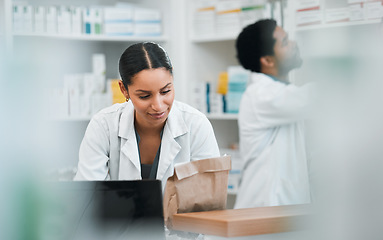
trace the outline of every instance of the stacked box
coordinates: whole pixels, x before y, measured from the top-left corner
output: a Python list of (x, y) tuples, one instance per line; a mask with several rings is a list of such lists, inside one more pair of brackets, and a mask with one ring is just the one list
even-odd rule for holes
[(104, 33), (107, 35), (133, 35), (133, 8), (131, 7), (127, 7), (123, 8), (105, 8), (104, 11)]
[(239, 109), (240, 102), (243, 94), (245, 92), (250, 75), (250, 72), (246, 70), (240, 66), (230, 66), (228, 69), (229, 82), (228, 87), (228, 92), (226, 98), (226, 112), (229, 113), (238, 113)]
[(61, 6), (57, 8), (57, 32), (60, 34), (67, 35), (71, 33), (72, 31), (71, 20), (71, 16), (72, 16), (70, 7), (62, 6)]
[(135, 8), (133, 17), (134, 23), (134, 29), (133, 31), (135, 36), (158, 36), (162, 34), (161, 19), (161, 13), (159, 10), (142, 8)]
[(34, 32), (37, 33), (45, 33), (46, 31), (45, 26), (46, 22), (46, 18), (45, 7), (41, 6), (36, 6), (38, 7), (34, 7)]
[(53, 34), (57, 33), (57, 7), (55, 6), (49, 6), (46, 11), (46, 32), (49, 34)]
[(195, 10), (194, 15), (194, 23), (193, 21), (194, 31), (195, 35), (199, 36), (202, 35), (209, 35), (215, 33), (215, 7), (216, 1), (201, 0), (196, 2)]
[(237, 0), (218, 0), (216, 6), (216, 33), (219, 35), (229, 35), (236, 34), (240, 32), (242, 28), (242, 25), (240, 19), (241, 6), (241, 2)]
[(70, 9), (71, 13), (71, 23), (72, 28), (71, 29), (71, 33), (74, 35), (78, 35), (82, 34), (82, 16), (83, 8), (79, 7), (74, 7), (73, 5)]
[(321, 24), (323, 21), (323, 14), (320, 8), (320, 0), (298, 0), (297, 2), (296, 25), (299, 26), (304, 26), (308, 25)]

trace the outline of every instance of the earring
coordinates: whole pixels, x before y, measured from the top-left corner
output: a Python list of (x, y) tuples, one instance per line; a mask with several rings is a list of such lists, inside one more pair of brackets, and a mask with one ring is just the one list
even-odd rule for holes
[(126, 98), (126, 102), (130, 101), (129, 100), (129, 98)]

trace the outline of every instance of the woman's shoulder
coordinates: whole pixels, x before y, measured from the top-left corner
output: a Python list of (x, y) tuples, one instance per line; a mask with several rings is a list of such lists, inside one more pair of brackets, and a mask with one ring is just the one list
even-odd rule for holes
[(174, 105), (173, 107), (182, 115), (186, 117), (198, 118), (203, 119), (207, 119), (205, 115), (201, 112), (195, 108), (185, 103), (177, 101), (174, 101)]
[(98, 112), (94, 115), (92, 119), (95, 120), (106, 119), (110, 119), (119, 118), (122, 113), (128, 108), (129, 108), (129, 104), (126, 102), (124, 103), (117, 103), (103, 109)]

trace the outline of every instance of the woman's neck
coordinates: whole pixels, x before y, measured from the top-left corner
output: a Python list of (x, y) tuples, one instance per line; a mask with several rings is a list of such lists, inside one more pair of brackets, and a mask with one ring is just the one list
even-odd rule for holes
[(146, 123), (143, 121), (141, 121), (137, 120), (136, 114), (134, 120), (134, 125), (136, 130), (139, 134), (140, 135), (148, 135), (146, 134), (155, 135), (160, 134), (166, 122), (166, 121), (163, 123), (162, 124), (153, 126), (153, 125)]

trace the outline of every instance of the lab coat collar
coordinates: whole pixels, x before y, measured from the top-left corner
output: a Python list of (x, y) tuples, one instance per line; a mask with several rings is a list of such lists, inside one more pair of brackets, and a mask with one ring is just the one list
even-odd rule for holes
[[(168, 117), (165, 127), (168, 126), (170, 132), (172, 137), (176, 138), (185, 134), (188, 132), (188, 129), (185, 122), (183, 118), (180, 110), (177, 105), (177, 101), (174, 101), (173, 105)], [(130, 100), (128, 103), (123, 103), (127, 105), (126, 106), (122, 114), (121, 114), (119, 130), (118, 136), (122, 138), (128, 139), (133, 136), (136, 136), (131, 134), (134, 132), (134, 107)]]
[[(140, 169), (141, 169), (137, 143), (134, 128), (134, 108), (132, 102), (127, 102), (124, 110), (121, 115), (119, 122), (119, 130), (118, 135), (121, 139), (121, 150), (119, 168), (119, 180), (137, 179), (141, 179)], [(128, 169), (132, 169), (130, 164), (133, 164), (135, 168), (134, 171), (128, 171)]]
[(167, 121), (165, 125), (161, 145), (161, 151), (157, 173), (156, 179), (161, 180), (170, 166), (172, 166), (173, 161), (181, 150), (181, 147), (175, 139), (187, 133), (188, 129), (185, 122), (183, 118), (180, 110), (177, 105), (177, 101), (174, 101), (171, 111), (169, 114)]
[(271, 75), (269, 75), (262, 73), (252, 72), (251, 75), (249, 83), (249, 85), (254, 83), (258, 81), (261, 81), (266, 79), (281, 83), (287, 85), (290, 83), (284, 82), (275, 77)]
[[(140, 169), (141, 169), (136, 138), (134, 128), (134, 108), (132, 102), (126, 102), (126, 107), (120, 118), (119, 125), (119, 131), (118, 135), (121, 139), (121, 152), (119, 178), (120, 180), (136, 178), (137, 179), (141, 178)], [(176, 138), (180, 137), (188, 132), (188, 129), (181, 112), (176, 101), (175, 100), (165, 125), (162, 139), (159, 163), (156, 178), (162, 180), (167, 170), (172, 164), (172, 162), (181, 149), (181, 146), (177, 143)], [(126, 171), (129, 167), (130, 162), (135, 166), (134, 177), (131, 172)], [(125, 139), (126, 143), (122, 143)], [(123, 154), (126, 158), (122, 157)]]

